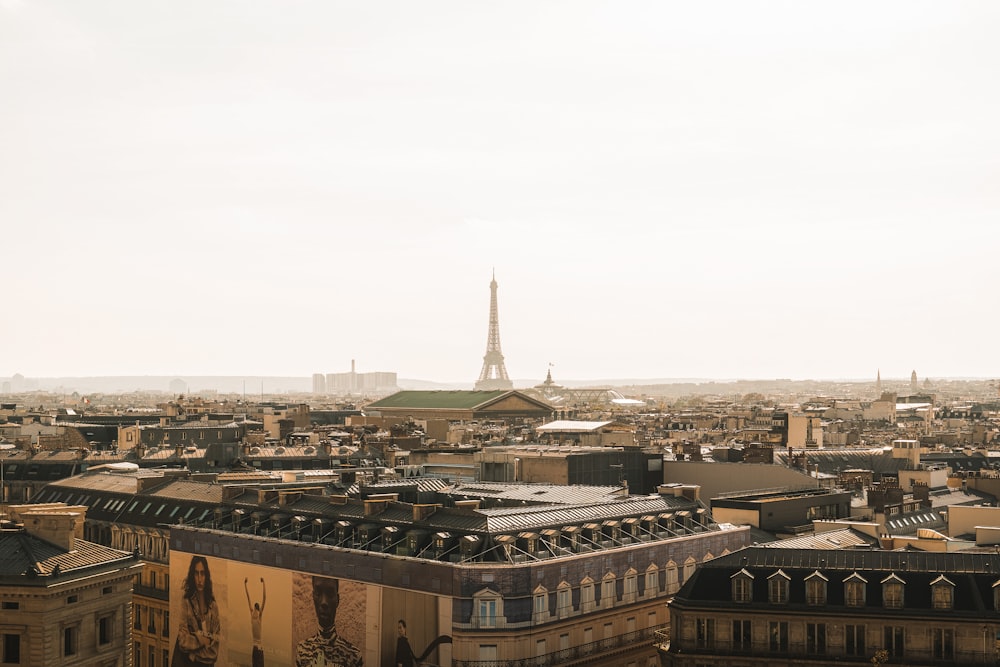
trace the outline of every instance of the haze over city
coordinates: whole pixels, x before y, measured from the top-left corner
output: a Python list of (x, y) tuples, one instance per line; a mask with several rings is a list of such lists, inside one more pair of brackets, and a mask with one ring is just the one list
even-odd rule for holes
[(1000, 91), (993, 82), (1000, 63), (1000, 9), (993, 3), (552, 3), (39, 2), (0, 0), (0, 210), (6, 299), (0, 377), (123, 375), (307, 375), (349, 370), (398, 372), (399, 377), (473, 383), (486, 347), (490, 277), (497, 274), (501, 341), (510, 377), (565, 380), (612, 378), (875, 378), (1000, 376), (992, 346), (999, 319), (990, 288), (998, 283)]

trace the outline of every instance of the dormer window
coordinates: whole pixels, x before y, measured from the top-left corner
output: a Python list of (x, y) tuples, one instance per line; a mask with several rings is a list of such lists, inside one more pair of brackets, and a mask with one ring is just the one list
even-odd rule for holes
[(855, 572), (844, 580), (844, 605), (850, 607), (863, 607), (866, 603), (866, 590), (868, 582), (859, 573)]
[(893, 573), (881, 581), (882, 586), (883, 606), (888, 609), (903, 609), (903, 599), (905, 582)]
[(581, 613), (586, 613), (592, 611), (596, 608), (595, 595), (595, 583), (591, 577), (585, 576), (580, 585), (580, 609)]
[(533, 620), (536, 622), (543, 622), (549, 619), (549, 597), (547, 589), (544, 586), (538, 585), (533, 592)]
[(821, 572), (815, 571), (805, 579), (806, 589), (806, 602), (808, 605), (817, 606), (826, 604), (828, 579)]
[(603, 578), (601, 588), (601, 608), (610, 608), (614, 606), (617, 597), (616, 584), (616, 576), (612, 573), (608, 571)]
[(647, 597), (655, 597), (659, 590), (659, 578), (658, 569), (655, 564), (650, 564), (645, 573), (645, 578), (644, 595)]
[(790, 577), (780, 569), (768, 578), (768, 582), (769, 600), (771, 604), (784, 604), (788, 603), (789, 591)]
[(503, 608), (503, 598), (495, 591), (489, 588), (484, 588), (473, 595), (474, 603), (473, 627), (478, 628), (489, 628), (502, 627), (505, 623)]
[(731, 577), (732, 595), (732, 601), (739, 603), (747, 603), (752, 602), (752, 588), (754, 576), (745, 569), (742, 569)]
[(942, 575), (931, 582), (932, 594), (932, 605), (934, 609), (952, 609), (954, 597), (954, 583)]
[(573, 611), (572, 602), (572, 590), (570, 584), (565, 581), (561, 581), (557, 588), (557, 613), (560, 618), (564, 618), (570, 615)]
[(633, 568), (629, 568), (625, 574), (623, 582), (623, 602), (629, 603), (636, 601), (638, 594), (637, 583), (638, 585), (637, 571)]

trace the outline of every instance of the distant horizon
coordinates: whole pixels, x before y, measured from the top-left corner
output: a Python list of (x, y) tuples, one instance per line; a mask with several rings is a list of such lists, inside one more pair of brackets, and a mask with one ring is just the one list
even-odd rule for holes
[(1000, 323), (988, 292), (999, 280), (1000, 86), (991, 85), (1000, 56), (1000, 4), (887, 0), (877, 3), (779, 3), (739, 0), (698, 3), (579, 1), (304, 3), (259, 0), (254, 3), (0, 0), (0, 127), (5, 304), (0, 375), (43, 377), (127, 376), (139, 367), (228, 377), (307, 377), (318, 372), (390, 370), (405, 378), (443, 377), (447, 383), (474, 383), (487, 347), (492, 277), (497, 281), (499, 337), (509, 377), (541, 378), (550, 366), (556, 382), (609, 378), (789, 379), (903, 377), (1000, 377), (993, 335)]

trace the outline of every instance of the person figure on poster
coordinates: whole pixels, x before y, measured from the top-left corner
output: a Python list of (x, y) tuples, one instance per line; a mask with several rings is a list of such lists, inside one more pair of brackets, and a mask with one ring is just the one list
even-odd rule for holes
[(253, 645), (252, 652), (252, 667), (264, 667), (264, 655), (262, 645), (262, 618), (266, 602), (266, 586), (262, 576), (260, 579), (262, 590), (262, 598), (260, 603), (251, 603), (248, 587), (248, 577), (244, 578), (244, 586), (251, 619), (251, 628)]
[(414, 655), (406, 634), (407, 629), (405, 620), (400, 619), (397, 625), (397, 641), (395, 655), (395, 661), (396, 667), (415, 667), (414, 661), (416, 656)]
[(405, 619), (399, 619), (397, 626), (397, 640), (395, 656), (395, 663), (396, 667), (415, 667), (417, 663), (422, 663), (441, 643), (452, 643), (452, 638), (447, 635), (440, 636), (433, 640), (420, 656), (415, 655), (410, 645), (407, 635), (407, 627)]
[(181, 651), (190, 663), (197, 665), (214, 665), (218, 659), (220, 639), (220, 618), (218, 606), (213, 591), (211, 575), (208, 566), (207, 559), (203, 556), (195, 556), (191, 559), (187, 576), (183, 586), (183, 597), (177, 643), (177, 650)]
[(312, 596), (317, 622), (320, 628), (317, 634), (298, 643), (296, 650), (295, 667), (363, 667), (363, 659), (360, 651), (348, 641), (340, 637), (336, 631), (336, 615), (339, 604), (339, 580), (334, 578), (312, 576)]

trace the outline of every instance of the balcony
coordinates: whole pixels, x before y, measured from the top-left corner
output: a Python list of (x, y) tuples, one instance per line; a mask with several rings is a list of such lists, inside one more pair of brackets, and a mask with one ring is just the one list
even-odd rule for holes
[(614, 664), (612, 657), (651, 644), (658, 633), (669, 632), (663, 628), (650, 628), (612, 637), (565, 649), (559, 650), (536, 657), (507, 660), (487, 660), (483, 661), (467, 660), (452, 660), (452, 667), (548, 667), (558, 665)]

